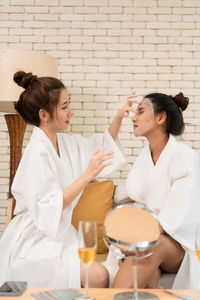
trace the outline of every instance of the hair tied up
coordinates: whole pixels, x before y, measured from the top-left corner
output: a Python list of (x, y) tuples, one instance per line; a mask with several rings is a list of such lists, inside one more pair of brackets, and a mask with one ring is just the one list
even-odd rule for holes
[(189, 103), (189, 98), (184, 96), (182, 92), (180, 92), (180, 93), (173, 97), (172, 97), (176, 104), (181, 110), (182, 111), (184, 111), (187, 107)]
[(27, 73), (26, 73), (23, 71), (19, 71), (15, 73), (13, 79), (17, 84), (25, 89), (30, 85), (31, 81), (37, 78), (37, 76), (32, 74), (31, 72)]

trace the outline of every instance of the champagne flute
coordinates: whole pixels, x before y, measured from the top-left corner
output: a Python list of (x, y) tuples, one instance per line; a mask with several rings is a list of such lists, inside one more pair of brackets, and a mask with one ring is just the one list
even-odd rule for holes
[(86, 291), (83, 297), (83, 299), (91, 299), (89, 295), (88, 288), (89, 290), (88, 277), (88, 269), (90, 265), (95, 259), (97, 244), (97, 237), (96, 222), (92, 221), (81, 221), (79, 222), (78, 235), (79, 248), (78, 251), (79, 257), (85, 268), (86, 272), (85, 287)]
[(195, 239), (195, 240), (196, 256), (199, 262), (200, 262), (200, 224), (198, 224), (196, 228)]

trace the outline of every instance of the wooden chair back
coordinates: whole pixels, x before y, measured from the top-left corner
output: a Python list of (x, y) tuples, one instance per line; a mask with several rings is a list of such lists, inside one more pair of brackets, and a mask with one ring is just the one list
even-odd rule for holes
[(8, 200), (7, 215), (6, 224), (8, 225), (10, 222), (14, 217), (14, 211), (16, 202), (15, 198), (11, 197), (13, 198), (9, 198)]

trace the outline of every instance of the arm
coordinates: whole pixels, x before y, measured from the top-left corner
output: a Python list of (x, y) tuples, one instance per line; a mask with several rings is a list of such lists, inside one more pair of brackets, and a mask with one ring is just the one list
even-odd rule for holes
[(136, 111), (132, 108), (132, 104), (135, 103), (139, 103), (133, 98), (136, 98), (135, 92), (133, 92), (130, 96), (129, 94), (126, 104), (119, 110), (118, 111), (113, 120), (108, 130), (109, 132), (113, 138), (114, 139), (116, 139), (123, 119), (125, 116), (126, 118), (129, 116), (129, 112), (134, 112)]
[(105, 161), (112, 158), (114, 154), (110, 151), (106, 152), (100, 152), (98, 149), (93, 155), (86, 170), (82, 175), (63, 191), (63, 209), (64, 209), (70, 205), (73, 200), (74, 200), (90, 181), (91, 181), (107, 166), (111, 165), (111, 162), (109, 162), (105, 163)]

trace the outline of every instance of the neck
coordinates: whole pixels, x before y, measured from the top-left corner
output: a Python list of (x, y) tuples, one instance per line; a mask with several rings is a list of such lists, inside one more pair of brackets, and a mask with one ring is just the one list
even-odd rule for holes
[(44, 132), (47, 136), (53, 145), (58, 155), (59, 155), (59, 151), (57, 139), (57, 132), (54, 131), (49, 128), (48, 126), (40, 125), (39, 128), (44, 131)]
[(148, 138), (150, 148), (151, 152), (152, 159), (154, 163), (155, 165), (159, 157), (166, 145), (169, 139), (169, 138), (168, 134), (156, 134), (158, 135), (153, 134), (155, 135), (151, 138)]

